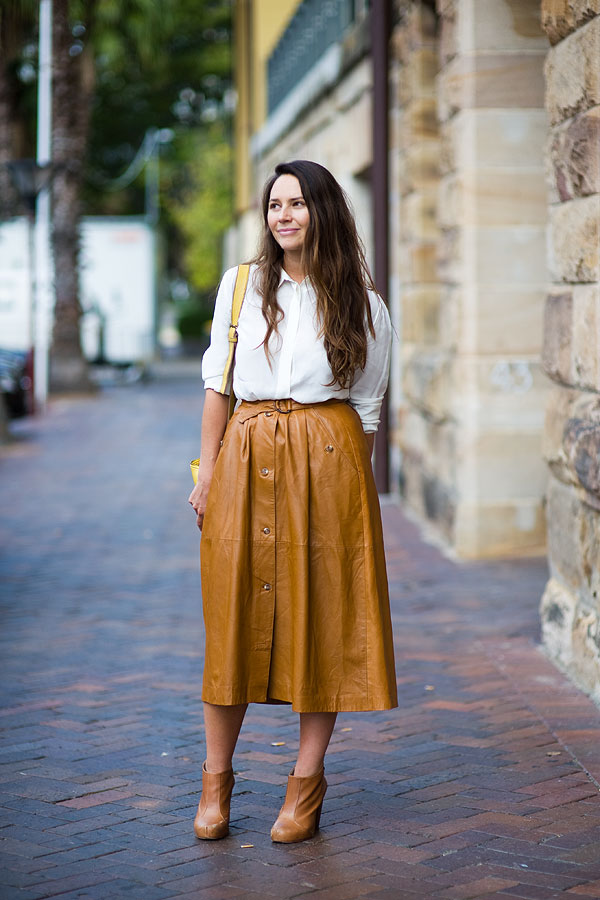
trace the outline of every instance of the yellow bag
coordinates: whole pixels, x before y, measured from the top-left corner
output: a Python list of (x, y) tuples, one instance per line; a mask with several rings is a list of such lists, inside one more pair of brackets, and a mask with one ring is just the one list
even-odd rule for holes
[[(231, 322), (228, 335), (229, 351), (219, 393), (226, 394), (228, 384), (231, 375), (231, 384), (229, 396), (228, 421), (231, 417), (235, 407), (236, 400), (233, 390), (233, 372), (235, 357), (235, 353), (238, 337), (237, 327), (249, 276), (249, 264), (238, 265), (232, 305)], [(199, 459), (193, 459), (190, 464), (191, 472), (195, 485), (198, 479)]]

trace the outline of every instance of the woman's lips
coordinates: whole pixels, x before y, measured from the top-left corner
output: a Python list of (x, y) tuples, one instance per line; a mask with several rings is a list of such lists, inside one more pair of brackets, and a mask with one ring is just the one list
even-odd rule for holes
[(280, 229), (279, 228), (278, 233), (283, 235), (288, 234), (296, 233), (299, 229), (295, 228), (290, 228), (292, 229)]

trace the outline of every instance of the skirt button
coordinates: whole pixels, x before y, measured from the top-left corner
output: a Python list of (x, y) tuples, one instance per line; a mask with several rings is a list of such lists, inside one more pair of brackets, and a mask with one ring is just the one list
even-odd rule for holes
[(266, 417), (270, 417), (274, 414), (272, 412), (268, 411), (264, 413), (265, 418)]
[(269, 535), (270, 533), (270, 528), (268, 527), (264, 527), (263, 530), (263, 532), (265, 535)]
[(264, 467), (260, 469), (262, 475), (265, 476), (269, 474), (269, 469), (266, 467)]
[(271, 589), (271, 584), (267, 583), (264, 583), (263, 586), (263, 590), (268, 591), (272, 590)]
[(327, 445), (325, 448), (326, 452), (333, 452), (333, 448), (334, 449), (332, 445)]

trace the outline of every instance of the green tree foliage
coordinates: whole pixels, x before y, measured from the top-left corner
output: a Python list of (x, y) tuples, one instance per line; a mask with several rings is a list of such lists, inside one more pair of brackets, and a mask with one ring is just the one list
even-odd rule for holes
[(185, 168), (185, 183), (181, 186), (181, 180), (175, 173), (170, 213), (173, 221), (183, 236), (183, 261), (190, 283), (198, 292), (205, 293), (214, 287), (220, 276), (221, 241), (224, 232), (231, 222), (232, 200), (232, 153), (224, 122), (218, 121), (211, 126), (198, 131), (186, 137), (185, 152), (189, 160)]
[(148, 129), (152, 127), (175, 129), (175, 139), (166, 160), (185, 164), (187, 136), (190, 131), (203, 130), (206, 124), (228, 115), (226, 105), (231, 85), (231, 0), (102, 0), (94, 39), (96, 50), (96, 85), (89, 146), (89, 175), (85, 198), (87, 211), (98, 214), (142, 212), (143, 208), (143, 179), (139, 179), (129, 188), (116, 194), (106, 190), (106, 180), (118, 176), (133, 159)]

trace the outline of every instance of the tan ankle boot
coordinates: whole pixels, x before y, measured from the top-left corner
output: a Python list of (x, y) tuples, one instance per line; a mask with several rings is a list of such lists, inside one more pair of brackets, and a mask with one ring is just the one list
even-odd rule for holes
[(194, 823), (194, 832), (199, 839), (212, 840), (224, 838), (229, 832), (230, 802), (232, 790), (235, 782), (232, 769), (221, 773), (210, 773), (206, 771), (206, 765), (204, 762), (202, 772), (202, 793)]
[(293, 772), (289, 776), (285, 800), (278, 817), (271, 831), (271, 839), (275, 842), (299, 842), (313, 837), (319, 826), (322, 805), (327, 787), (327, 783), (324, 776), (324, 768), (315, 775), (307, 777), (296, 777)]

